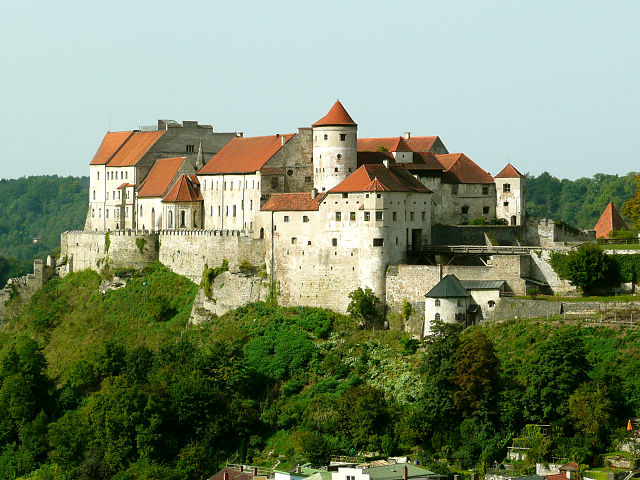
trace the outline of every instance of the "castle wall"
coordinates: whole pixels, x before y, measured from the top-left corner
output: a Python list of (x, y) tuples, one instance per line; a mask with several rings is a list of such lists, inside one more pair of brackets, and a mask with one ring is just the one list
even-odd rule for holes
[(200, 230), (198, 231), (165, 231), (159, 232), (159, 239), (160, 245), (159, 260), (166, 266), (174, 272), (190, 279), (196, 283), (200, 283), (204, 266), (215, 267), (220, 266), (225, 258), (233, 271), (242, 261), (258, 267), (265, 263), (264, 241), (247, 236), (238, 231), (220, 231)]
[(517, 245), (522, 242), (525, 237), (523, 227), (519, 226), (471, 225), (432, 225), (432, 237), (434, 245), (485, 245), (486, 241), (485, 234), (498, 245)]
[[(158, 236), (156, 234), (114, 231), (109, 233), (109, 247), (107, 252), (105, 242), (106, 234), (101, 232), (70, 231), (61, 233), (61, 258), (67, 257), (72, 259), (72, 271), (80, 271), (86, 269), (101, 271), (107, 261), (111, 269), (121, 269), (128, 268), (141, 269), (157, 260), (159, 256), (156, 248)], [(144, 239), (144, 248), (141, 252), (136, 239)]]

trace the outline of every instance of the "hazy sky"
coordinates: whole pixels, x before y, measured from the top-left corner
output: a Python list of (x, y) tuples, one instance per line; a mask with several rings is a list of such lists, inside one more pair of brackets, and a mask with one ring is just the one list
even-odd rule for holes
[(410, 130), (413, 135), (440, 135), (450, 152), (462, 151), (494, 175), (510, 160), (520, 171), (538, 174), (546, 170), (556, 176), (575, 178), (601, 172), (622, 174), (637, 170), (640, 141), (640, 1), (439, 1), (268, 1), (72, 1), (4, 1), (0, 23), (0, 178), (37, 174), (88, 175), (88, 165), (106, 130), (126, 130), (156, 123), (158, 117), (212, 123), (216, 131), (244, 131), (246, 136), (292, 132), (321, 118), (338, 96), (359, 126), (359, 136), (394, 136)]

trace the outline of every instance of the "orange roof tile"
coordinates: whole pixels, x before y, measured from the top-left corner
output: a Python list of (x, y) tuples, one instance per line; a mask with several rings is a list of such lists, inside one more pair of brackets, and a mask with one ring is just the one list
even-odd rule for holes
[(162, 197), (169, 187), (186, 158), (184, 157), (174, 157), (176, 158), (158, 159), (153, 166), (144, 180), (140, 185), (138, 189), (138, 197)]
[(311, 126), (316, 127), (322, 126), (341, 125), (348, 125), (355, 126), (357, 125), (350, 116), (346, 110), (341, 103), (337, 100), (326, 115)]
[(327, 194), (317, 194), (315, 198), (311, 198), (311, 193), (305, 192), (300, 193), (282, 193), (272, 194), (268, 201), (262, 206), (261, 210), (266, 211), (309, 211), (318, 210), (319, 204), (326, 195)]
[[(375, 152), (382, 146), (391, 152), (398, 151), (428, 152), (439, 137), (435, 136), (428, 136), (426, 137), (413, 137), (406, 141), (403, 137), (391, 137), (369, 138), (358, 138), (357, 143), (357, 148), (358, 152), (364, 151)], [(407, 150), (398, 150), (399, 145)]]
[(199, 187), (195, 186), (189, 176), (182, 174), (174, 185), (165, 196), (162, 201), (165, 202), (189, 202), (202, 201), (203, 199)]
[(384, 185), (375, 177), (367, 186), (365, 186), (363, 191), (389, 191), (389, 188)]
[(544, 476), (545, 479), (550, 480), (567, 480), (567, 478), (566, 473), (559, 473), (561, 474), (548, 475)]
[(444, 168), (446, 175), (443, 175), (443, 181), (446, 183), (468, 183), (473, 184), (494, 183), (493, 177), (485, 171), (463, 153), (435, 155), (437, 159)]
[(235, 137), (227, 144), (208, 162), (198, 171), (199, 175), (205, 174), (242, 173), (256, 172), (282, 148), (282, 138), (287, 142), (296, 134), (288, 134), (286, 135), (277, 135), (254, 137)]
[(136, 165), (153, 145), (165, 132), (165, 130), (161, 131), (148, 131), (144, 132), (138, 131), (133, 134), (119, 150), (108, 163), (108, 167), (115, 167), (132, 166)]
[(414, 152), (413, 163), (407, 164), (403, 164), (407, 169), (411, 171), (416, 170), (437, 170), (442, 171), (444, 166), (438, 161), (437, 156), (433, 153), (428, 151), (426, 152)]
[(508, 163), (499, 174), (496, 175), (495, 178), (524, 178), (525, 176), (520, 173), (515, 167), (513, 167), (511, 163)]
[(90, 164), (93, 165), (106, 165), (132, 134), (132, 131), (123, 131), (121, 132), (108, 132), (104, 137), (98, 150), (94, 156)]
[(613, 230), (628, 230), (628, 228), (615, 206), (612, 202), (610, 202), (599, 219), (594, 228), (596, 232), (596, 238), (609, 238), (609, 236)]
[(135, 185), (126, 182), (124, 183), (123, 183), (119, 186), (116, 188), (119, 189), (131, 187), (134, 187)]
[[(396, 192), (400, 191), (407, 192), (411, 191), (428, 193), (431, 191), (417, 180), (400, 164), (392, 165), (388, 168), (383, 165), (377, 164), (364, 164), (348, 177), (329, 191), (332, 193), (347, 192), (357, 192), (372, 191), (369, 189), (378, 184), (386, 190)], [(375, 179), (378, 183), (372, 184)]]

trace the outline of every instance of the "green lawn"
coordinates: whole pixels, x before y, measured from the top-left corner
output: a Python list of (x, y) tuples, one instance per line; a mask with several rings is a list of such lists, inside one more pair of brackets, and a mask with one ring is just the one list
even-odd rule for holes
[(632, 244), (601, 244), (600, 246), (605, 250), (640, 250), (640, 244), (636, 243)]

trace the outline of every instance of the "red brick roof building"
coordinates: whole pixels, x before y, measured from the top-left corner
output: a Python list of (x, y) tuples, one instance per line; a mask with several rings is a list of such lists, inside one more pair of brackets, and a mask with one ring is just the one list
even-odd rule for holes
[(596, 232), (596, 238), (610, 238), (610, 235), (613, 230), (629, 230), (626, 224), (613, 203), (614, 202), (610, 202), (605, 209), (594, 228)]

